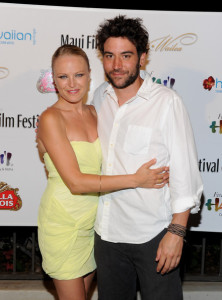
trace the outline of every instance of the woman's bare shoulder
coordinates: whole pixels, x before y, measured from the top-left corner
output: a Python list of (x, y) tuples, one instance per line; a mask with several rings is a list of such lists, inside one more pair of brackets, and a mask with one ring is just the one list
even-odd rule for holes
[(40, 118), (44, 119), (45, 118), (58, 118), (60, 114), (59, 110), (52, 106), (47, 108), (41, 113)]
[(39, 124), (45, 126), (53, 126), (58, 125), (63, 123), (63, 117), (60, 111), (52, 106), (53, 107), (48, 107), (47, 109), (42, 112), (39, 118)]
[(97, 117), (97, 114), (94, 106), (92, 105), (87, 105), (88, 108), (92, 114), (96, 117)]
[(63, 118), (61, 112), (57, 109), (53, 107), (49, 107), (45, 111), (44, 110), (40, 116), (39, 121), (37, 133), (37, 137), (41, 139), (42, 140), (44, 140), (44, 137), (50, 136), (56, 132), (64, 131), (64, 129), (65, 127)]

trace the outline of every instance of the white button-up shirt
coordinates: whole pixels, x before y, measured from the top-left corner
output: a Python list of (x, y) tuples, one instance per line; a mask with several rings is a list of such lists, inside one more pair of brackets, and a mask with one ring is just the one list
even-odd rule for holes
[(100, 197), (95, 225), (95, 229), (102, 239), (110, 242), (143, 243), (149, 241), (171, 223), (172, 214), (183, 212), (191, 208), (191, 213), (198, 213), (203, 188), (198, 166), (196, 149), (191, 125), (185, 108), (180, 98), (174, 90), (153, 82), (151, 77), (146, 73), (145, 79), (136, 96), (131, 99), (121, 106), (118, 105), (118, 100), (112, 86), (106, 82), (95, 91), (93, 103), (98, 115), (98, 130), (103, 156), (102, 173), (106, 175), (116, 175), (134, 173), (144, 163), (156, 157), (157, 161), (153, 168), (170, 165), (170, 184), (161, 189), (147, 189), (143, 188), (127, 189), (104, 194)]

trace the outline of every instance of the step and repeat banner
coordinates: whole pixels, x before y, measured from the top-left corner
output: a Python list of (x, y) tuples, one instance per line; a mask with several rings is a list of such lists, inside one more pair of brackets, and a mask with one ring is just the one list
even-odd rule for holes
[(146, 70), (152, 75), (153, 80), (177, 91), (183, 99), (189, 113), (196, 141), (198, 153), (199, 167), (204, 184), (204, 193), (202, 198), (201, 209), (199, 213), (191, 216), (190, 221), (191, 230), (216, 232), (221, 231), (222, 217), (222, 63), (221, 55), (222, 51), (222, 42), (220, 33), (222, 25), (222, 13), (153, 11), (77, 8), (27, 5), (0, 3), (0, 10), (0, 226), (36, 226), (39, 202), (46, 185), (46, 173), (42, 162), (39, 157), (35, 139), (36, 135), (35, 131), (37, 118), (45, 108), (53, 104), (57, 98), (52, 82), (50, 65), (52, 55), (56, 48), (65, 43), (77, 45), (84, 49), (89, 57), (92, 71), (90, 88), (87, 101), (91, 101), (95, 88), (105, 80), (101, 61), (96, 48), (95, 33), (100, 23), (119, 14), (142, 18), (150, 36), (150, 52), (147, 63)]

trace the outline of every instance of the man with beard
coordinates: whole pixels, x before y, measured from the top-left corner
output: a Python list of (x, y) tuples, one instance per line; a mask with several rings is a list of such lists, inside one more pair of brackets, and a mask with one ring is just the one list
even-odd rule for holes
[(93, 102), (98, 115), (98, 129), (103, 155), (102, 173), (107, 175), (126, 174), (134, 171), (138, 166), (153, 158), (157, 159), (155, 167), (170, 165), (170, 183), (159, 189), (130, 189), (109, 193), (101, 194), (95, 226), (95, 255), (97, 266), (97, 273), (99, 300), (135, 300), (138, 279), (142, 299), (169, 300), (182, 299), (182, 291), (178, 267), (182, 253), (183, 243), (189, 214), (198, 212), (203, 188), (198, 168), (196, 149), (191, 126), (186, 110), (179, 96), (171, 89), (153, 82), (148, 73), (140, 71), (141, 67), (145, 65), (148, 51), (148, 34), (139, 18), (134, 19), (123, 16), (119, 16), (113, 19), (107, 20), (99, 28), (97, 34), (98, 47), (103, 57), (104, 70), (109, 82), (105, 82), (96, 90)]

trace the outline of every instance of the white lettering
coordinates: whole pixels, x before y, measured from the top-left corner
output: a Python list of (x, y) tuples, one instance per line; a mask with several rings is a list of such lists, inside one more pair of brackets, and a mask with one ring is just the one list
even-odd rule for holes
[(10, 201), (6, 200), (7, 201), (1, 200), (0, 203), (0, 207), (9, 206), (11, 206), (9, 207), (13, 206), (13, 200), (8, 200)]

